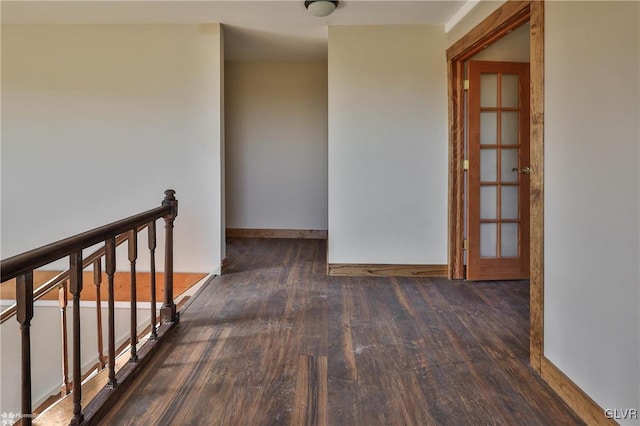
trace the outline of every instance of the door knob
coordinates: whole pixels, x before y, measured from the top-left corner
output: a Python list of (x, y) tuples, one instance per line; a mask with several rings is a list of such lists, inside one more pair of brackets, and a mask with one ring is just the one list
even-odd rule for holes
[(515, 168), (512, 169), (513, 172), (517, 172), (528, 175), (531, 171), (530, 167), (526, 166), (527, 167), (522, 167), (521, 169)]

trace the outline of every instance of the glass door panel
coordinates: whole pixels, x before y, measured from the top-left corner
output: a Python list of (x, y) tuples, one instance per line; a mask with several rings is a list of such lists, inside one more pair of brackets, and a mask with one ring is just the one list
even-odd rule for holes
[(501, 145), (515, 145), (519, 144), (519, 130), (518, 126), (519, 120), (519, 113), (513, 111), (501, 112)]
[(502, 91), (501, 102), (501, 106), (507, 108), (515, 108), (519, 107), (519, 76), (516, 74), (502, 74), (501, 87)]
[(489, 186), (481, 186), (480, 191), (480, 219), (497, 219), (497, 193), (498, 193), (496, 184)]
[(518, 194), (519, 190), (518, 186), (501, 186), (501, 194), (500, 219), (513, 220), (518, 220), (518, 209), (519, 199)]
[(518, 182), (519, 176), (517, 169), (519, 169), (518, 157), (519, 157), (519, 148), (501, 148), (501, 182), (506, 182), (510, 183), (514, 182)]
[(481, 182), (497, 182), (497, 149), (480, 149), (480, 178)]
[(501, 223), (501, 257), (511, 257), (518, 256), (519, 252), (519, 247), (518, 240), (519, 236), (518, 231), (518, 223)]
[(481, 97), (480, 101), (481, 107), (489, 107), (494, 108), (498, 105), (497, 101), (498, 97), (498, 74), (482, 74), (480, 78), (481, 80), (481, 88), (480, 95)]
[(497, 223), (480, 223), (480, 257), (497, 257)]
[(498, 127), (497, 122), (497, 112), (493, 111), (483, 112), (480, 115), (480, 145), (495, 145), (498, 143), (497, 134)]

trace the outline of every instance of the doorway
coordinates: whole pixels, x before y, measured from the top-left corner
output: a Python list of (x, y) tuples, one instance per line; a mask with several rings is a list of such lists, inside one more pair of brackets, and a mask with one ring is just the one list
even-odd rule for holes
[(542, 359), (543, 331), (543, 169), (543, 124), (544, 102), (543, 97), (544, 63), (544, 2), (527, 1), (523, 2), (507, 2), (499, 8), (447, 50), (449, 85), (449, 121), (450, 125), (449, 138), (449, 246), (448, 261), (449, 277), (453, 279), (464, 279), (464, 192), (465, 188), (464, 163), (464, 63), (484, 48), (525, 23), (530, 22), (530, 70), (529, 173), (530, 204), (529, 208), (530, 234), (529, 252), (530, 256), (530, 361), (533, 368), (539, 373)]

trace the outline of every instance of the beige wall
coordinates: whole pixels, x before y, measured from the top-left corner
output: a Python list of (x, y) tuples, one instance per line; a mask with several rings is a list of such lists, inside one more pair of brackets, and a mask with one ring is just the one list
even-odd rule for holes
[[(547, 2), (545, 28), (545, 285), (544, 317), (545, 323), (544, 354), (603, 408), (640, 408), (640, 272), (638, 268), (640, 256), (640, 131), (637, 124), (640, 111), (640, 53), (640, 2)], [(621, 424), (637, 425), (638, 421), (618, 419)]]
[(328, 68), (329, 74), (329, 263), (445, 264), (447, 253), (447, 84), (445, 55), (446, 39), (442, 26), (331, 26), (329, 30)]
[(477, 25), (500, 6), (505, 2), (502, 0), (495, 1), (493, 0), (482, 0), (459, 22), (447, 33), (447, 45), (450, 46)]
[(471, 60), (478, 61), (496, 61), (519, 62), (530, 62), (530, 24), (526, 23), (501, 39), (486, 48), (474, 56)]
[[(204, 25), (46, 25), (2, 26), (2, 258), (6, 257), (159, 205), (165, 188), (175, 188), (180, 202), (175, 234), (175, 270), (180, 271), (218, 272), (222, 254), (220, 249), (221, 207), (221, 30), (218, 24)], [(145, 251), (141, 250), (140, 268), (146, 268)], [(118, 267), (127, 268), (126, 261)]]
[(226, 259), (226, 122), (225, 113), (226, 109), (225, 78), (225, 52), (224, 41), (225, 27), (219, 24), (220, 41), (219, 45), (220, 47), (218, 55), (220, 66), (219, 65), (220, 75), (218, 80), (220, 93), (220, 105), (219, 109), (220, 115), (220, 164), (219, 199), (220, 206), (219, 210), (220, 218), (219, 222), (220, 236), (218, 243), (220, 248), (220, 259)]
[(226, 74), (227, 192), (227, 226), (231, 228), (311, 229), (327, 230), (327, 62), (226, 62)]

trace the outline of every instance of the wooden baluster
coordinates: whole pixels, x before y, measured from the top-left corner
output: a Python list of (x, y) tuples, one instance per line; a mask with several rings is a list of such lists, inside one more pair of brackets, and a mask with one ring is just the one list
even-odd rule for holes
[(100, 365), (100, 369), (104, 368), (106, 364), (106, 360), (103, 351), (104, 351), (103, 344), (102, 316), (101, 301), (102, 266), (102, 261), (100, 257), (93, 262), (93, 274), (94, 284), (96, 288), (96, 310), (97, 328), (98, 360)]
[(165, 236), (166, 240), (165, 245), (164, 284), (164, 301), (161, 310), (161, 319), (162, 323), (177, 322), (178, 318), (176, 311), (176, 306), (173, 299), (173, 233), (174, 221), (178, 212), (178, 202), (175, 197), (175, 190), (166, 190), (164, 199), (162, 203), (163, 206), (171, 206), (171, 211), (168, 215), (164, 217), (165, 223)]
[(71, 387), (68, 376), (68, 345), (67, 322), (67, 318), (66, 311), (68, 304), (67, 281), (64, 281), (59, 288), (59, 303), (61, 314), (61, 328), (62, 350), (62, 376), (61, 394), (67, 395), (70, 393)]
[(83, 285), (82, 268), (82, 253), (80, 249), (70, 255), (69, 282), (70, 291), (73, 297), (73, 417), (70, 423), (76, 425), (83, 423), (84, 417), (82, 413), (82, 390), (81, 385), (82, 381), (81, 362), (81, 340), (80, 317), (80, 297)]
[(137, 242), (137, 232), (135, 229), (128, 232), (128, 256), (130, 263), (130, 275), (131, 273), (130, 281), (131, 285), (130, 290), (130, 300), (131, 304), (130, 313), (130, 347), (131, 345), (129, 362), (137, 362), (138, 360), (136, 344), (137, 346), (137, 300), (136, 277)]
[(157, 329), (156, 306), (156, 273), (155, 260), (156, 238), (156, 222), (153, 221), (148, 224), (148, 246), (150, 253), (150, 272), (151, 308), (151, 333), (150, 340), (157, 340)]
[(17, 320), (20, 325), (21, 335), (21, 409), (23, 417), (22, 424), (29, 426), (32, 424), (31, 368), (30, 326), (33, 315), (33, 272), (30, 271), (26, 273), (18, 276), (16, 284)]
[(115, 373), (115, 322), (114, 283), (114, 278), (116, 262), (115, 245), (115, 238), (110, 238), (105, 241), (105, 271), (107, 276), (108, 292), (108, 366), (109, 370), (107, 388), (114, 389), (117, 387), (117, 381)]

